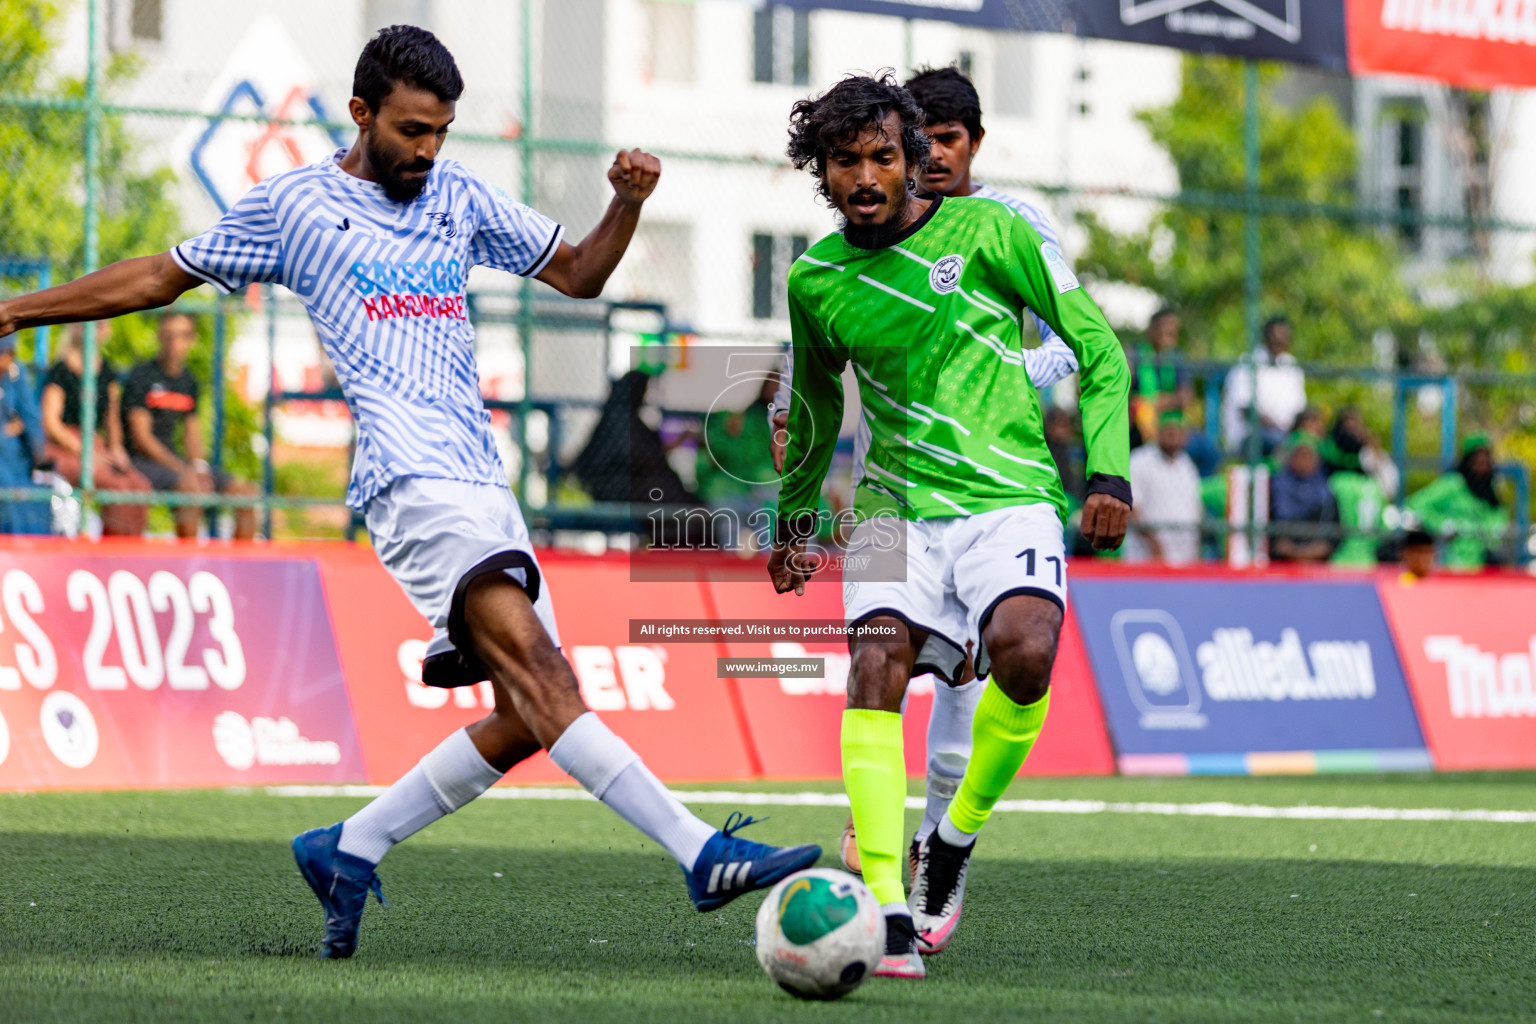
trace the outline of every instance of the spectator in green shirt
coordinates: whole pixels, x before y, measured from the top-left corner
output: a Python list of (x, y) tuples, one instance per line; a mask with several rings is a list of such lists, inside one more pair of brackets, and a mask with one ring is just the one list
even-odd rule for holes
[(751, 405), (739, 412), (716, 408), (707, 416), (696, 469), (699, 496), (708, 504), (751, 511), (771, 503), (777, 492), (780, 477), (773, 464), (769, 434), (772, 429), (768, 413), (778, 385), (776, 376), (764, 380)]
[(1504, 561), (1502, 551), (1511, 522), (1511, 512), (1502, 505), (1493, 485), (1494, 465), (1491, 446), (1486, 436), (1477, 433), (1462, 442), (1460, 459), (1456, 467), (1409, 497), (1405, 504), (1429, 532), (1446, 540), (1441, 555), (1446, 568), (1474, 569)]

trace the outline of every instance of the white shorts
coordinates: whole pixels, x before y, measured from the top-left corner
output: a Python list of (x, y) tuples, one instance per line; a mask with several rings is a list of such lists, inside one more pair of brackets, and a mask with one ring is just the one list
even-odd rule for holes
[(469, 649), (463, 618), (463, 601), (469, 582), (490, 572), (504, 572), (530, 595), (535, 613), (557, 647), (560, 643), (552, 606), (517, 501), (507, 487), (444, 479), (401, 477), (373, 499), (366, 509), (366, 522), (375, 552), (418, 610), (436, 630), (423, 659), (423, 683), (439, 686), (471, 685), (489, 677)]
[(911, 521), (876, 516), (858, 525), (849, 545), (843, 571), (845, 616), (849, 624), (887, 613), (930, 635), (919, 655), (913, 674), (931, 672), (953, 685), (957, 681), (968, 650), (974, 645), (977, 675), (984, 678), (991, 668), (980, 636), (996, 606), (1006, 598), (1019, 595), (1042, 597), (1066, 609), (1066, 571), (1063, 527), (1054, 505), (1034, 502), (960, 518)]

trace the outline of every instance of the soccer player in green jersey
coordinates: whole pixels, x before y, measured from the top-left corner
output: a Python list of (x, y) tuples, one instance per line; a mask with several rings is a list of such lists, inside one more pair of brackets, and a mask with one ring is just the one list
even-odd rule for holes
[[(936, 953), (948, 944), (960, 917), (967, 863), (976, 836), (1029, 752), (1045, 718), (1050, 674), (1065, 605), (1064, 493), (1044, 440), (1039, 402), (1021, 371), (1020, 317), (1034, 312), (1068, 343), (1078, 362), (1089, 480), (1081, 530), (1096, 549), (1115, 549), (1124, 537), (1130, 506), (1127, 404), (1130, 377), (1119, 342), (1062, 257), (1016, 210), (990, 200), (917, 192), (929, 151), (923, 113), (892, 77), (848, 77), (819, 98), (798, 102), (791, 113), (789, 156), (797, 168), (813, 170), (822, 196), (842, 214), (844, 228), (813, 245), (791, 268), (788, 285), (794, 359), (785, 465), (770, 573), (777, 591), (802, 593), (815, 565), (804, 545), (816, 533), (818, 500), (842, 414), (841, 371), (852, 362), (873, 441), (854, 501), (859, 518), (844, 563), (845, 614), (853, 630), (848, 705), (842, 727), (843, 766), (865, 879), (887, 911), (887, 949), (877, 975), (922, 978), (921, 949)], [(914, 669), (954, 678), (970, 646), (986, 688), (974, 716), (972, 758), (946, 816), (920, 846), (911, 902), (904, 898), (900, 861), (905, 784), (900, 707)]]

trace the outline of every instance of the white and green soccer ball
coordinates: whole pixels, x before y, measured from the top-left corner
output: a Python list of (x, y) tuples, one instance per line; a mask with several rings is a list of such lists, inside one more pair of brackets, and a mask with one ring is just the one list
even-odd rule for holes
[(787, 991), (802, 999), (836, 1000), (859, 986), (874, 971), (884, 951), (886, 928), (882, 909), (871, 891), (856, 877), (836, 869), (810, 869), (790, 875), (770, 890), (756, 917), (756, 956), (769, 977)]

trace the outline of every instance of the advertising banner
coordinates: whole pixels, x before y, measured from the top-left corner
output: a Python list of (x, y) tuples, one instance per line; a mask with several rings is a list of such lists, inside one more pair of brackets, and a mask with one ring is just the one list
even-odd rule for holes
[(1077, 580), (1070, 586), (1122, 773), (1254, 773), (1426, 769), (1430, 764), (1399, 662), (1372, 583), (1275, 579), (1170, 580), (1120, 577)]
[(1075, 0), (1076, 28), (1081, 36), (1150, 44), (1197, 51), (1311, 64), (1339, 71), (1347, 70), (1347, 55), (1343, 6), (1340, 0), (1100, 0)]
[[(812, 643), (735, 641), (725, 644), (726, 657), (825, 658), (825, 675), (820, 678), (746, 678), (738, 681), (749, 740), (764, 777), (779, 779), (841, 777), (840, 732), (850, 653), (845, 639)], [(1021, 775), (1088, 775), (1113, 773), (1114, 764), (1103, 718), (1075, 621), (1069, 612), (1052, 678), (1052, 702), (1048, 721)], [(785, 618), (842, 621), (841, 587), (811, 584), (803, 597), (773, 594), (767, 583), (737, 582), (712, 573), (708, 586), (709, 602), (719, 619)], [(908, 774), (917, 778), (926, 774), (926, 733), (935, 684), (932, 675), (912, 681), (904, 716), (904, 747)]]
[(1396, 73), (1425, 77), (1468, 88), (1525, 87), (1536, 86), (1536, 4), (1514, 0), (1347, 0), (1350, 68), (1355, 74)]
[(1071, 17), (1074, 0), (774, 0), (773, 5), (806, 9), (831, 9), (890, 16), (939, 20), (980, 28), (1040, 32), (1071, 32)]
[(1437, 767), (1453, 769), (1536, 768), (1536, 579), (1478, 577), (1474, 578), (1433, 578), (1412, 583), (1383, 580), (1378, 591), (1393, 628), (1428, 745)]
[[(595, 558), (548, 552), (540, 554), (545, 586), (550, 589), (563, 650), (575, 670), (584, 699), (665, 781), (740, 781), (754, 776), (727, 688), (716, 672), (716, 644), (630, 643), (629, 619), (660, 615), (704, 619), (705, 609), (698, 579), (673, 582), (631, 582), (624, 557)], [(371, 782), (388, 783), (399, 777), (454, 729), (483, 718), (494, 704), (489, 684), (445, 690), (420, 684), (420, 662), (432, 631), (368, 549), (328, 549), (323, 569)], [(542, 752), (508, 772), (508, 783), (570, 782)]]
[(70, 551), (46, 547), (0, 550), (0, 789), (159, 787), (358, 780), (364, 770), (317, 570), (310, 559), (249, 559), (207, 550), (189, 555), (158, 555), (144, 545), (114, 555), (103, 547)]

